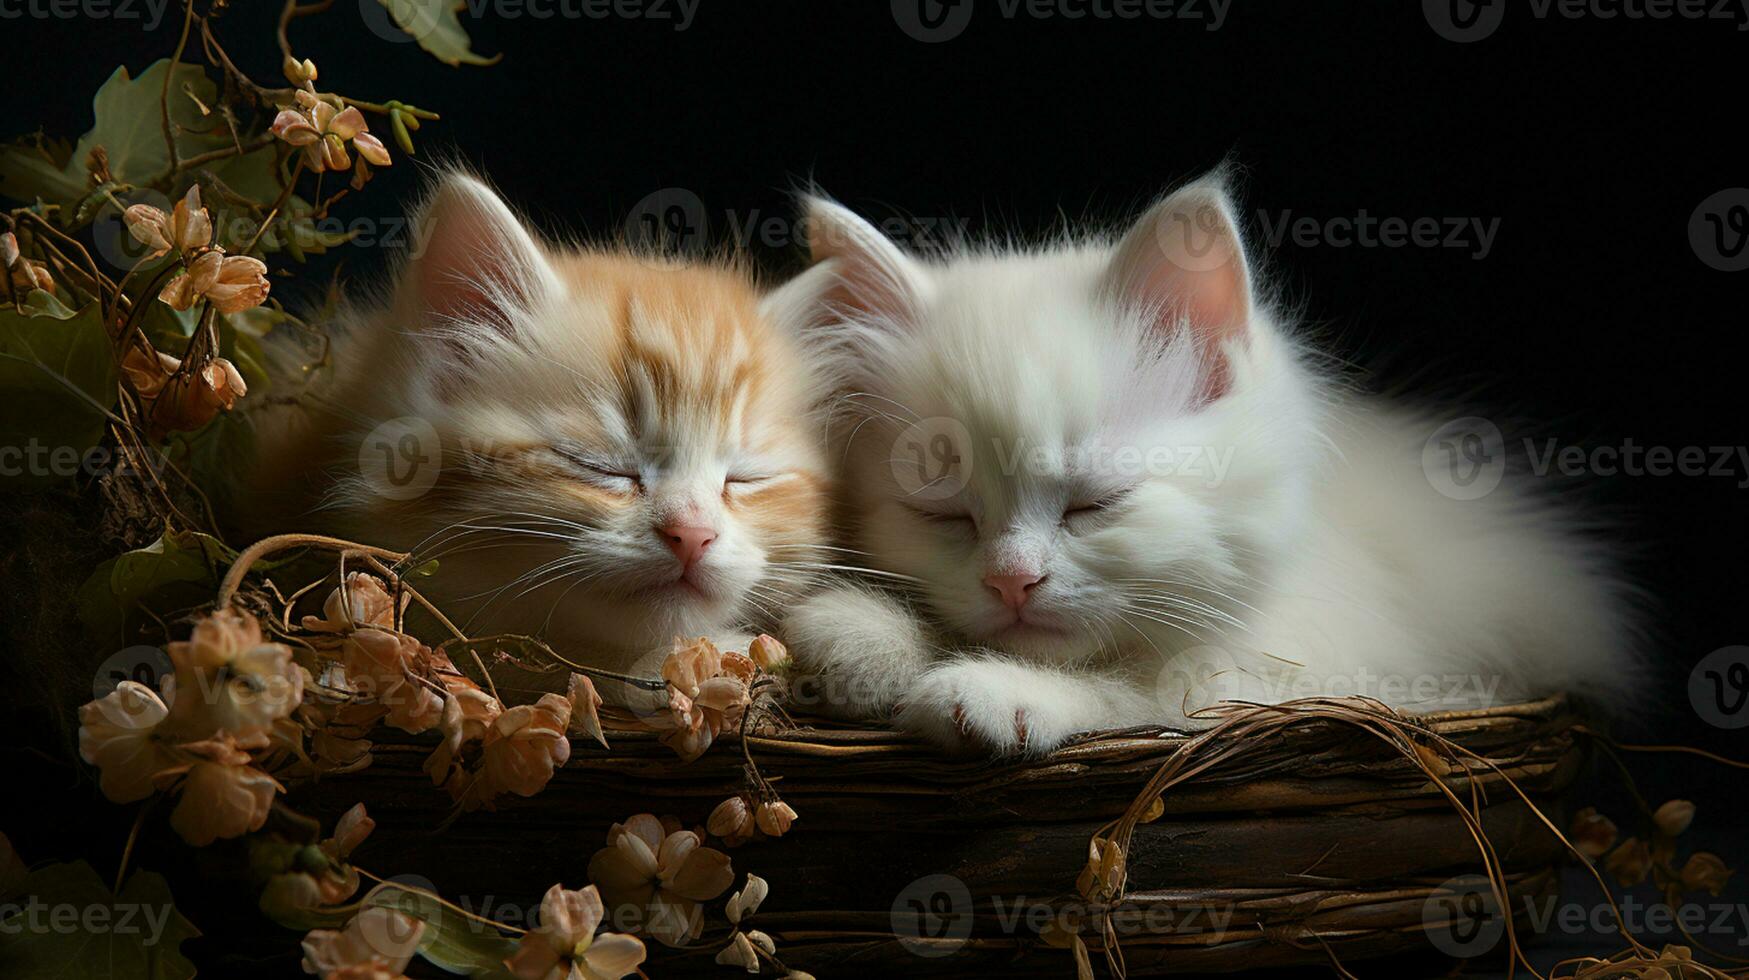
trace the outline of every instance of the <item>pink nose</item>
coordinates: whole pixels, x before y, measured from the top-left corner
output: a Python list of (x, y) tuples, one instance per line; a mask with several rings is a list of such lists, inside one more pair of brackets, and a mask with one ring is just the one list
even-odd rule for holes
[(688, 525), (670, 524), (656, 528), (657, 535), (662, 538), (679, 561), (684, 572), (688, 570), (700, 560), (708, 547), (716, 539), (716, 532), (710, 528)]
[(1031, 573), (987, 575), (983, 579), (984, 583), (998, 594), (1005, 605), (1018, 612), (1027, 601), (1031, 590), (1043, 580), (1044, 576)]

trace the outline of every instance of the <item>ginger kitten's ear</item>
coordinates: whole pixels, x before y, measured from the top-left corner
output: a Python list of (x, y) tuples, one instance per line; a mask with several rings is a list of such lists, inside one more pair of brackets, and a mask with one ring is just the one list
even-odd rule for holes
[(1231, 380), (1222, 349), (1229, 340), (1242, 339), (1247, 333), (1255, 303), (1242, 238), (1224, 182), (1218, 174), (1200, 179), (1162, 199), (1140, 218), (1119, 243), (1106, 274), (1106, 287), (1119, 302), (1145, 309), (1164, 331), (1186, 322), (1209, 361), (1206, 388), (1211, 399), (1224, 394)]
[(803, 202), (806, 237), (814, 264), (828, 267), (807, 284), (818, 290), (821, 307), (841, 318), (904, 324), (913, 319), (928, 283), (923, 269), (877, 228), (848, 209), (823, 197), (807, 196)]
[(476, 324), (509, 333), (519, 313), (530, 309), (563, 288), (554, 273), (543, 249), (509, 207), (488, 186), (469, 176), (453, 173), (445, 175), (414, 221), (414, 249), (402, 276), (399, 298), (429, 321), (453, 328)]

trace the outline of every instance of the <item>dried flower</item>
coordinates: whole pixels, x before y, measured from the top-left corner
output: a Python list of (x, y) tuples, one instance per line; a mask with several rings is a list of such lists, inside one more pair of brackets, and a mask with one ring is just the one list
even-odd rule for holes
[(266, 277), (267, 267), (261, 260), (247, 256), (227, 256), (217, 247), (200, 254), (189, 262), (186, 270), (172, 279), (160, 293), (159, 299), (176, 310), (187, 310), (204, 297), (221, 313), (230, 314), (253, 308), (264, 302), (270, 292), (270, 284)]
[(739, 925), (742, 919), (755, 913), (769, 893), (769, 883), (756, 875), (748, 874), (744, 888), (734, 893), (729, 900), (724, 911), (731, 925)]
[(347, 636), (342, 647), (342, 660), (351, 689), (371, 695), (377, 704), (388, 708), (386, 723), (411, 733), (420, 733), (440, 724), (445, 701), (420, 678), (430, 663), (430, 651), (414, 637), (388, 630), (367, 628), (356, 630)]
[(445, 699), (439, 729), (445, 737), (424, 765), (424, 769), (435, 785), (443, 785), (449, 781), (462, 748), (466, 743), (483, 739), (503, 710), (502, 703), (470, 682), (465, 685), (457, 684), (449, 687), (449, 693)]
[(633, 936), (608, 932), (596, 933), (605, 911), (595, 885), (578, 890), (567, 890), (555, 883), (542, 898), (539, 927), (524, 934), (514, 955), (504, 964), (519, 980), (615, 980), (635, 973), (647, 954), (644, 944)]
[(1727, 867), (1718, 856), (1706, 852), (1697, 852), (1692, 854), (1682, 868), (1679, 876), (1683, 888), (1687, 890), (1704, 890), (1716, 897), (1720, 895), (1733, 871)]
[(741, 969), (748, 973), (759, 973), (759, 958), (747, 934), (737, 931), (731, 937), (730, 941), (716, 956), (714, 962), (718, 965), (734, 967)]
[(366, 908), (349, 921), (343, 931), (311, 930), (303, 941), (303, 969), (327, 980), (391, 980), (402, 976), (423, 938), (425, 923), (402, 912), (382, 907)]
[(789, 654), (786, 647), (772, 636), (761, 634), (753, 640), (749, 647), (748, 655), (759, 668), (766, 670), (773, 670), (789, 662)]
[(1088, 862), (1077, 879), (1077, 892), (1090, 901), (1100, 901), (1117, 896), (1125, 873), (1125, 861), (1121, 847), (1115, 842), (1096, 837), (1090, 842)]
[(603, 702), (602, 697), (597, 693), (591, 680), (583, 674), (572, 673), (569, 680), (567, 699), (572, 707), (568, 730), (572, 734), (587, 735), (606, 748), (608, 744), (599, 717), (599, 709)]
[(1650, 850), (1646, 843), (1635, 837), (1629, 837), (1622, 841), (1605, 860), (1605, 868), (1624, 887), (1633, 887), (1646, 879), (1653, 864)]
[(752, 661), (741, 654), (722, 654), (708, 639), (702, 638), (685, 645), (678, 645), (663, 662), (662, 675), (669, 685), (670, 698), (668, 711), (650, 720), (650, 726), (664, 732), (661, 740), (687, 762), (697, 759), (723, 730), (738, 724), (750, 698), (748, 680), (752, 672)]
[(152, 250), (150, 257), (155, 258), (174, 249), (189, 257), (206, 248), (212, 242), (213, 232), (209, 214), (201, 205), (199, 185), (192, 185), (170, 215), (155, 206), (141, 204), (128, 207), (122, 215), (131, 235)]
[(14, 263), (20, 259), (20, 251), (15, 234), (10, 231), (0, 232), (0, 271), (10, 270)]
[(761, 803), (755, 813), (755, 821), (759, 830), (770, 837), (780, 837), (789, 830), (797, 815), (793, 808), (781, 800), (774, 800)]
[(276, 794), (285, 790), (275, 779), (251, 765), (252, 759), (247, 750), (263, 748), (268, 744), (264, 733), (240, 740), (230, 732), (221, 732), (211, 738), (178, 746), (178, 751), (195, 759), (160, 771), (154, 779), (161, 788), (179, 785), (180, 798), (170, 817), (170, 824), (192, 846), (203, 846), (221, 838), (232, 838), (262, 828)]
[(1575, 848), (1587, 858), (1596, 859), (1607, 853), (1617, 840), (1618, 830), (1612, 821), (1588, 807), (1575, 814), (1569, 833), (1569, 837)]
[(316, 171), (348, 169), (352, 164), (345, 145), (350, 141), (361, 157), (378, 166), (387, 166), (393, 163), (384, 145), (368, 132), (368, 126), (361, 112), (354, 106), (342, 108), (307, 91), (300, 90), (295, 95), (299, 108), (283, 108), (270, 128), (277, 137), (293, 146), (304, 148), (307, 166)]
[(82, 758), (100, 770), (99, 786), (105, 796), (113, 802), (125, 803), (143, 799), (153, 791), (153, 776), (172, 762), (154, 732), (168, 714), (167, 708), (156, 692), (138, 682), (122, 681), (115, 691), (80, 708), (79, 750)]
[(1669, 837), (1676, 837), (1685, 832), (1691, 824), (1695, 813), (1695, 807), (1691, 802), (1679, 799), (1669, 801), (1660, 806), (1654, 814), (1653, 821), (1660, 834)]
[(28, 292), (34, 289), (40, 289), (52, 293), (56, 291), (55, 283), (46, 265), (38, 260), (21, 259), (12, 268), (11, 272), (13, 288), (21, 292)]
[(735, 796), (724, 800), (713, 809), (706, 822), (706, 828), (709, 833), (722, 839), (727, 846), (737, 846), (752, 839), (757, 829), (754, 814), (746, 798), (742, 796)]
[(126, 375), (136, 392), (142, 397), (149, 400), (156, 398), (180, 366), (180, 361), (176, 358), (141, 345), (136, 345), (130, 348), (121, 365), (121, 371)]
[(590, 861), (589, 873), (619, 923), (622, 915), (641, 919), (643, 931), (667, 945), (677, 946), (697, 938), (702, 930), (702, 914), (698, 903), (716, 898), (733, 883), (733, 872), (727, 854), (700, 845), (698, 835), (688, 830), (668, 830), (654, 815), (640, 814), (610, 828), (607, 847), (597, 852)]
[(344, 633), (365, 626), (373, 626), (385, 630), (394, 630), (398, 613), (404, 610), (412, 597), (410, 593), (402, 593), (398, 604), (379, 578), (364, 572), (350, 572), (342, 584), (334, 589), (324, 601), (322, 617), (305, 615), (301, 621), (304, 628), (315, 632)]
[(485, 736), (482, 751), (481, 776), (488, 796), (509, 792), (525, 797), (536, 795), (551, 779), (556, 768), (568, 760), (570, 745), (566, 733), (571, 704), (557, 694), (546, 694), (534, 705), (521, 705), (508, 709), (496, 717)]
[[(221, 411), (230, 411), (247, 390), (244, 380), (234, 365), (225, 358), (214, 358), (198, 370), (177, 374), (182, 362), (160, 353), (160, 364), (169, 369), (170, 376), (165, 377), (157, 394), (149, 397), (151, 431), (155, 438), (172, 431), (194, 431), (205, 425)], [(147, 372), (144, 361), (136, 360), (136, 366)], [(149, 384), (153, 379), (149, 373), (142, 376)]]
[(167, 689), (171, 692), (169, 724), (179, 738), (198, 739), (223, 731), (244, 739), (258, 733), (265, 736), (279, 719), (285, 718), (302, 703), (306, 672), (293, 661), (290, 646), (264, 640), (256, 617), (229, 608), (216, 611), (196, 624), (189, 640), (168, 644), (167, 652), (175, 670)]

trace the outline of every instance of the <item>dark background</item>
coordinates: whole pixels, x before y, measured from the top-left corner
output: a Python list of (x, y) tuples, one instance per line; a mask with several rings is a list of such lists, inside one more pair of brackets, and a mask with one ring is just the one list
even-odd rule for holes
[[(925, 44), (903, 32), (887, 1), (704, 2), (686, 31), (674, 19), (510, 17), (515, 7), (463, 18), (478, 52), (504, 54), (500, 65), (454, 69), (372, 32), (358, 0), (340, 0), (331, 12), (293, 25), (293, 47), (322, 66), (322, 86), (369, 99), (401, 98), (444, 114), (420, 133), (421, 161), (447, 155), (473, 164), (546, 227), (599, 237), (617, 235), (651, 192), (675, 187), (697, 196), (714, 243), (745, 246), (774, 275), (797, 267), (801, 253), (786, 240), (737, 240), (731, 225), (790, 214), (791, 189), (808, 180), (867, 214), (965, 218), (972, 232), (1046, 233), (1068, 218), (1117, 222), (1173, 183), (1229, 159), (1241, 167), (1244, 208), (1268, 269), (1331, 350), (1367, 370), (1374, 386), (1461, 399), (1462, 412), (1496, 419), (1512, 446), (1527, 437), (1580, 446), (1734, 446), (1745, 441), (1740, 334), (1746, 274), (1711, 269), (1690, 240), (1690, 217), (1707, 197), (1748, 183), (1743, 155), (1741, 98), (1749, 39), (1735, 21), (1546, 16), (1514, 4), (1490, 37), (1458, 44), (1435, 30), (1421, 3), (1323, 4), (1236, 0), (1217, 31), (1207, 18), (1121, 20), (1005, 17), (995, 0), (975, 0), (971, 20), (954, 39)], [(1742, 508), (1749, 471), (1739, 460), (1728, 476), (1594, 478), (1582, 490), (1613, 525), (1654, 605), (1655, 684), (1629, 721), (1634, 737), (1749, 757), (1749, 734), (1705, 724), (1688, 704), (1689, 668), (1713, 649), (1749, 641)], [(171, 48), (178, 21), (144, 34), (138, 22), (25, 19), (1, 20), (4, 130), (79, 133), (89, 125), (89, 96), (118, 63), (138, 71)], [(1464, 247), (1341, 247), (1331, 241), (1263, 243), (1264, 220), (1352, 218), (1364, 212), (1377, 217), (1499, 220), (1485, 258), (1472, 233)], [(1700, 804), (1699, 827), (1741, 825), (1742, 774), (1670, 755), (1633, 762), (1648, 797), (1689, 796)], [(258, 80), (278, 84), (272, 4), (237, 4), (220, 31), (230, 51)], [(422, 173), (402, 160), (339, 214), (381, 221), (417, 190)], [(381, 268), (385, 248), (344, 248), (346, 276)], [(1749, 863), (1749, 845), (1718, 843), (1729, 864)]]

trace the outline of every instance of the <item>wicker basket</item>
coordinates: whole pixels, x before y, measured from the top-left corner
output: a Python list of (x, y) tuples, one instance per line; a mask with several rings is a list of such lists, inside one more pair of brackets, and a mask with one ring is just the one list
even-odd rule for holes
[[(1071, 954), (1042, 940), (1038, 910), (1080, 905), (1075, 879), (1087, 862), (1089, 839), (1128, 809), (1147, 780), (1188, 741), (1184, 734), (1139, 728), (1086, 736), (1042, 760), (1001, 764), (952, 758), (889, 731), (806, 727), (748, 738), (748, 749), (801, 817), (782, 840), (753, 842), (731, 852), (737, 874), (752, 870), (773, 885), (758, 925), (776, 938), (786, 964), (824, 976), (984, 971), (1073, 975)], [(1270, 734), (1235, 758), (1170, 789), (1160, 818), (1136, 827), (1128, 852), (1129, 883), (1120, 945), (1129, 974), (1212, 972), (1366, 959), (1428, 949), (1423, 913), (1443, 882), (1480, 869), (1477, 846), (1442, 790), (1400, 755), (1351, 726), (1315, 719)], [(327, 818), (362, 798), (381, 826), (369, 849), (372, 867), (419, 875), (478, 910), (487, 899), (529, 907), (554, 880), (577, 888), (610, 823), (644, 810), (700, 824), (715, 804), (744, 788), (741, 746), (729, 737), (688, 766), (647, 733), (611, 733), (612, 752), (582, 742), (545, 792), (532, 800), (511, 799), (494, 815), (466, 815), (435, 838), (429, 833), (450, 811), (420, 769), (431, 742), (380, 731), (373, 766), (359, 776), (327, 779), (300, 792), (295, 804)], [(1461, 796), (1480, 790), (1482, 825), (1516, 899), (1552, 893), (1563, 849), (1506, 779), (1561, 827), (1561, 798), (1583, 763), (1577, 712), (1564, 697), (1519, 705), (1425, 716), (1417, 723), (1497, 764), (1499, 771), (1462, 781)], [(718, 943), (692, 950), (652, 950), (651, 976), (723, 970), (710, 962)], [(1094, 961), (1101, 959), (1098, 932), (1086, 933)]]

